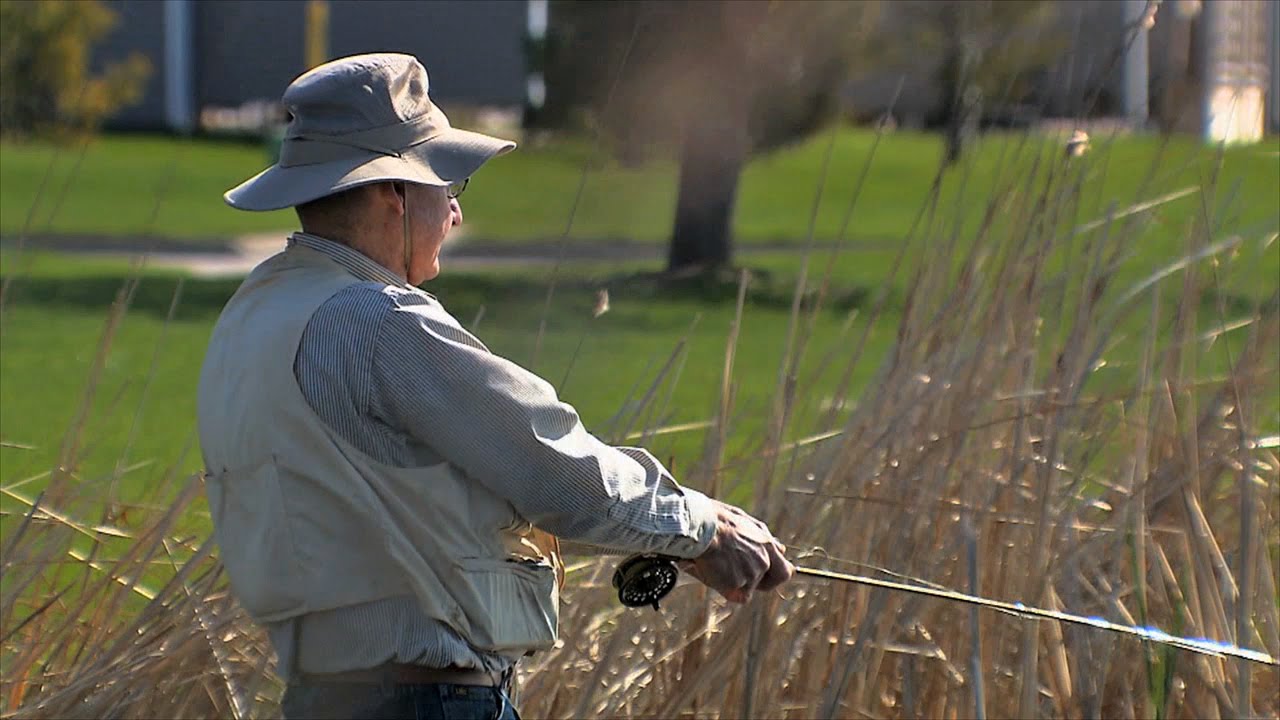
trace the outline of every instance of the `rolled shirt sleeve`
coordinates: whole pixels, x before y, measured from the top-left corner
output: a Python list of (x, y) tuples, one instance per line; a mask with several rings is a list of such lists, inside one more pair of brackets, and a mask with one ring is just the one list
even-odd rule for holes
[(716, 525), (714, 504), (702, 493), (681, 486), (652, 454), (639, 448), (609, 446), (586, 431), (573, 407), (559, 400), (551, 384), (512, 362), (492, 353), (429, 296), (407, 293), (396, 298), (396, 310), (383, 316), (372, 361), (371, 414), (404, 431), (469, 476), (508, 500), (531, 524), (572, 543), (619, 551), (660, 553), (685, 558), (699, 556), (710, 544)]

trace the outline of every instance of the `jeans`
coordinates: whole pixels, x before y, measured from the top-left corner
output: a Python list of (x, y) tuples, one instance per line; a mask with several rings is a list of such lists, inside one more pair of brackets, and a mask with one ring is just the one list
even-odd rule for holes
[(341, 718), (355, 720), (520, 720), (518, 714), (504, 692), (498, 688), (449, 684), (395, 685), (374, 685), (370, 684), (298, 682), (289, 684), (282, 702), (283, 715), (286, 720), (297, 720), (317, 718)]

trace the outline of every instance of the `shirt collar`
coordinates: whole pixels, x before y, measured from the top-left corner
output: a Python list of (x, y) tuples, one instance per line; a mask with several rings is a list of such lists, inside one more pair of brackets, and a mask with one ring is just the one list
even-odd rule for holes
[(340, 265), (346, 270), (361, 280), (377, 282), (402, 287), (407, 286), (404, 279), (362, 253), (346, 245), (307, 232), (295, 232), (288, 238), (289, 248), (297, 244), (322, 253)]

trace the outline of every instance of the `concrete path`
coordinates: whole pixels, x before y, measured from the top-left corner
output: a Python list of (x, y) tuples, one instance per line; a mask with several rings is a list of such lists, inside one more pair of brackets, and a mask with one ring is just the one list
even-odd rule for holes
[[(35, 238), (24, 244), (27, 249), (61, 252), (80, 256), (128, 260), (145, 254), (149, 267), (183, 270), (197, 277), (242, 277), (259, 263), (284, 248), (288, 231), (246, 235), (229, 240), (185, 241), (131, 238), (100, 238), (81, 236)], [(448, 269), (516, 268), (533, 266), (552, 267), (560, 258), (567, 262), (610, 262), (663, 261), (667, 255), (665, 244), (615, 239), (573, 239), (562, 244), (557, 238), (517, 243), (497, 243), (471, 239), (463, 235), (451, 235), (442, 253), (442, 261)], [(799, 253), (804, 245), (801, 241), (739, 245), (735, 252), (742, 256), (769, 253)], [(892, 241), (862, 241), (845, 242), (845, 251), (877, 250), (895, 246)], [(818, 249), (831, 247), (831, 242), (816, 243)], [(7, 238), (2, 246), (9, 249), (15, 244)]]

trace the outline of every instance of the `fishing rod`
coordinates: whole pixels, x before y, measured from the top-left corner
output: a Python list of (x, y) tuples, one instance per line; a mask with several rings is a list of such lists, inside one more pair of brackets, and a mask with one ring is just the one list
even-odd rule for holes
[[(799, 566), (795, 566), (795, 574), (821, 580), (843, 582), (908, 593), (972, 605), (1031, 619), (1049, 619), (1121, 634), (1210, 656), (1236, 658), (1276, 667), (1280, 661), (1263, 652), (1204, 638), (1190, 638), (1171, 635), (1155, 627), (1137, 627), (1115, 623), (1100, 617), (1078, 615), (1026, 605), (1022, 603), (1000, 601), (941, 588), (911, 584)], [(675, 558), (653, 554), (633, 555), (624, 561), (615, 570), (612, 581), (622, 605), (629, 607), (650, 606), (660, 611), (659, 602), (674, 589), (679, 576)]]

